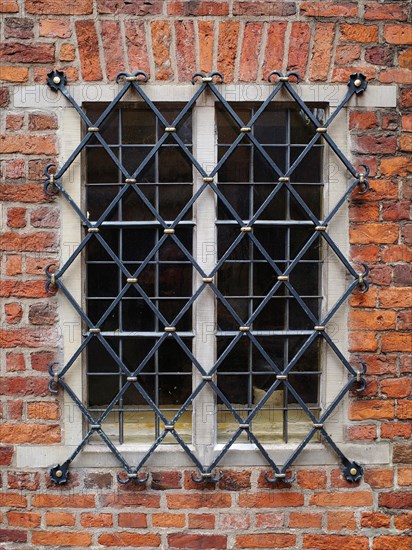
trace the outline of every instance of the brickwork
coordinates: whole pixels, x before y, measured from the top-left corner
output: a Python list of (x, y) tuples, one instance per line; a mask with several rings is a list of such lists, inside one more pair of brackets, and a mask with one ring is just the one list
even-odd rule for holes
[[(412, 31), (409, 2), (216, 0), (183, 1), (133, 0), (2, 0), (0, 7), (0, 175), (0, 421), (0, 548), (23, 550), (64, 546), (79, 548), (276, 548), (405, 550), (411, 546), (407, 533), (412, 528), (411, 457), (411, 292), (412, 225), (410, 221), (412, 128)], [(59, 262), (61, 217), (58, 202), (42, 193), (43, 167), (57, 158), (61, 145), (57, 118), (43, 108), (31, 111), (15, 108), (12, 98), (14, 87), (42, 82), (52, 68), (64, 69), (71, 83), (108, 83), (119, 70), (147, 70), (152, 81), (167, 83), (187, 81), (194, 70), (222, 70), (228, 82), (261, 82), (272, 69), (299, 71), (305, 83), (345, 83), (351, 72), (363, 72), (372, 84), (397, 84), (397, 107), (392, 109), (350, 109), (349, 122), (353, 159), (371, 166), (370, 193), (353, 193), (349, 206), (351, 259), (369, 264), (372, 285), (369, 293), (350, 297), (349, 348), (354, 363), (363, 361), (368, 365), (367, 388), (361, 395), (352, 395), (345, 431), (347, 441), (356, 444), (390, 443), (390, 464), (366, 468), (365, 479), (354, 485), (347, 484), (336, 467), (298, 468), (295, 484), (268, 486), (261, 468), (231, 469), (218, 485), (195, 485), (186, 471), (155, 470), (147, 486), (117, 484), (115, 470), (74, 470), (69, 485), (58, 489), (50, 481), (45, 469), (17, 469), (14, 445), (58, 444), (62, 439), (62, 399), (49, 393), (47, 366), (59, 357), (61, 340), (57, 299), (44, 291), (44, 266)]]

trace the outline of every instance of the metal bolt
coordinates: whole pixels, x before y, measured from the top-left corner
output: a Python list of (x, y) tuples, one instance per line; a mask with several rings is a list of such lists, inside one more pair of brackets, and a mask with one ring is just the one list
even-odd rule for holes
[(357, 469), (355, 468), (351, 468), (350, 470), (350, 474), (352, 475), (356, 475), (357, 473)]
[[(57, 478), (61, 478), (63, 476), (63, 472), (61, 470), (57, 470), (55, 473), (55, 475)], [(60, 79), (59, 80), (60, 82)]]
[[(58, 84), (60, 84), (61, 80), (60, 77), (56, 76), (53, 79), (53, 83)], [(57, 473), (56, 474), (57, 476)]]
[(359, 79), (356, 79), (354, 82), (355, 87), (360, 87), (362, 83), (363, 82)]

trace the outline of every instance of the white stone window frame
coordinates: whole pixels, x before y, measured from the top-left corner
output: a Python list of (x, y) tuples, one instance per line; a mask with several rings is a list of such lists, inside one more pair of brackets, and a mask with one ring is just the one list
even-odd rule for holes
[[(82, 139), (82, 123), (78, 114), (65, 98), (42, 85), (16, 87), (13, 99), (13, 109), (32, 111), (38, 109), (55, 113), (58, 118), (59, 164), (63, 164)], [(16, 467), (48, 467), (53, 463), (64, 462), (81, 441), (84, 420), (81, 413), (68, 395), (64, 393), (62, 419), (62, 442), (54, 445), (16, 445)], [(360, 95), (354, 95), (331, 124), (329, 133), (345, 155), (350, 158), (349, 110), (355, 108), (390, 108), (396, 106), (396, 86), (369, 85), (366, 92)], [(327, 423), (328, 432), (346, 456), (360, 463), (377, 464), (389, 464), (389, 442), (369, 444), (345, 442), (345, 430), (348, 424), (348, 400), (344, 398)], [(216, 165), (217, 149), (215, 123), (215, 97), (210, 94), (202, 94), (192, 112), (194, 157), (204, 166)], [(203, 404), (194, 410), (192, 447), (203, 463), (209, 463), (223, 446), (215, 443), (216, 437), (215, 421), (205, 421), (205, 413), (215, 418), (206, 390)], [(66, 363), (78, 348), (82, 340), (81, 321), (64, 295), (57, 293), (61, 332), (62, 362)], [(347, 380), (347, 373), (329, 347), (322, 355), (322, 383), (320, 393), (320, 404), (323, 409), (332, 401)], [(347, 183), (347, 171), (326, 145), (322, 177), (334, 185), (325, 186), (324, 203), (326, 211), (335, 204), (345, 191)], [(338, 84), (322, 85), (298, 84), (298, 93), (304, 102), (321, 105), (329, 116), (347, 92), (347, 86)], [(57, 199), (61, 212), (61, 249), (60, 266), (65, 262), (82, 239), (82, 227), (79, 219), (66, 201)], [(325, 261), (322, 275), (324, 299), (323, 308), (329, 309), (347, 288), (346, 276), (338, 261)], [(190, 84), (156, 84), (146, 83), (143, 90), (153, 102), (183, 103), (191, 100), (195, 88)], [(228, 102), (262, 102), (270, 95), (273, 85), (254, 84), (223, 84), (218, 88)], [(112, 101), (120, 89), (117, 84), (81, 84), (69, 86), (70, 92), (79, 105)], [(87, 445), (76, 458), (71, 467), (116, 467), (120, 464), (103, 442)], [(221, 462), (220, 466), (266, 466), (265, 460), (252, 443), (234, 443)], [(160, 446), (146, 463), (147, 467), (189, 467), (194, 465), (181, 447), (173, 444)], [(295, 465), (336, 465), (339, 457), (327, 446), (322, 443), (309, 443), (296, 460)], [(347, 258), (349, 250), (349, 227), (347, 202), (330, 223), (329, 233)], [(75, 298), (81, 305), (84, 273), (83, 258), (80, 254), (66, 273), (64, 283)], [(65, 175), (63, 185), (78, 205), (82, 200), (82, 156), (80, 155)], [(209, 209), (195, 229), (195, 234), (201, 234), (203, 242), (215, 242), (215, 198), (211, 190), (209, 198), (203, 197)], [(65, 380), (77, 395), (85, 397), (85, 368), (80, 357), (65, 375)], [(348, 346), (347, 321), (349, 307), (346, 302), (332, 319), (332, 326), (338, 329), (340, 350), (346, 357)], [(211, 296), (205, 291), (196, 302), (195, 330), (198, 335), (200, 323), (214, 322), (209, 313)], [(279, 465), (283, 464), (296, 446), (296, 443), (264, 445), (272, 459)], [(117, 447), (131, 465), (138, 463), (150, 445), (124, 444)], [(212, 347), (198, 346), (199, 338), (194, 343), (195, 354), (206, 368), (214, 363)], [(281, 90), (273, 101), (290, 104), (291, 99), (285, 90)], [(196, 239), (194, 247), (198, 256), (202, 253), (202, 242)], [(126, 94), (125, 102), (137, 100), (137, 94)], [(207, 271), (213, 261), (209, 258), (201, 266)], [(198, 174), (194, 180), (195, 188), (201, 185), (202, 179)], [(198, 374), (194, 373), (194, 383), (198, 382)]]

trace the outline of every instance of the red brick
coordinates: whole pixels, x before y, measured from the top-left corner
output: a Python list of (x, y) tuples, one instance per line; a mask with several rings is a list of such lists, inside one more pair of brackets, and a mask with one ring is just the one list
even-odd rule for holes
[(19, 255), (7, 255), (6, 258), (6, 275), (9, 276), (14, 276), (22, 273), (22, 257)]
[(340, 28), (341, 32), (340, 41), (348, 41), (366, 43), (374, 42), (378, 42), (378, 26), (374, 25), (370, 25), (350, 24), (342, 23)]
[(273, 69), (273, 67), (283, 67), (284, 49), (285, 42), (284, 39), (287, 27), (287, 23), (274, 21), (276, 22), (270, 22), (268, 27), (267, 38), (264, 61), (263, 64), (263, 77), (266, 79), (268, 75)]
[(224, 1), (192, 1), (179, 1), (169, 2), (167, 6), (167, 11), (168, 15), (177, 16), (207, 16), (211, 15), (218, 16), (229, 15), (229, 9), (228, 2)]
[(371, 111), (351, 111), (349, 119), (349, 126), (351, 129), (364, 130), (374, 128), (378, 126), (378, 121), (375, 112)]
[(218, 71), (223, 73), (226, 82), (230, 82), (234, 80), (235, 63), (237, 54), (239, 27), (239, 23), (232, 21), (219, 22), (219, 31), (218, 54), (217, 65)]
[(135, 16), (152, 15), (156, 15), (162, 13), (162, 2), (154, 0), (97, 0), (98, 12), (102, 14), (127, 14)]
[(35, 494), (32, 499), (32, 503), (34, 507), (43, 508), (95, 508), (95, 499), (94, 495), (83, 495), (79, 494), (77, 495), (41, 494)]
[(396, 332), (398, 333), (390, 333), (382, 335), (381, 347), (383, 352), (392, 352), (396, 351), (405, 352), (412, 352), (412, 335), (409, 331), (409, 333)]
[(377, 439), (377, 427), (374, 425), (363, 425), (361, 426), (351, 426), (347, 428), (347, 437), (349, 440), (372, 441)]
[(390, 550), (394, 549), (399, 550), (410, 550), (410, 537), (406, 536), (401, 536), (381, 535), (373, 539), (373, 550)]
[(0, 427), (0, 437), (3, 443), (22, 443), (43, 444), (60, 442), (61, 438), (60, 433), (60, 426), (56, 426), (48, 424), (25, 424), (16, 426), (16, 424), (2, 424)]
[(8, 89), (3, 87), (4, 88), (0, 88), (0, 105), (1, 107), (5, 107), (8, 105), (10, 97), (9, 91)]
[(394, 203), (387, 203), (383, 204), (382, 213), (382, 219), (385, 221), (391, 221), (410, 220), (410, 215), (409, 210), (410, 206), (409, 201), (398, 201)]
[[(358, 246), (351, 246), (351, 258), (355, 261), (359, 261), (367, 263), (372, 263), (377, 261), (379, 256), (379, 247), (374, 245), (362, 245)], [(361, 296), (366, 296), (366, 294), (362, 295), (356, 295), (360, 300)]]
[(349, 326), (350, 330), (358, 330), (356, 329), (365, 330), (391, 330), (395, 329), (396, 321), (396, 312), (392, 311), (381, 311), (353, 311), (350, 313)]
[(412, 245), (412, 222), (411, 224), (407, 223), (409, 224), (405, 224), (402, 228), (402, 232), (401, 234), (403, 243), (407, 244)]
[(14, 529), (0, 529), (0, 542), (27, 542), (27, 532), (25, 531), (18, 530)]
[(322, 524), (322, 513), (304, 512), (291, 512), (289, 516), (289, 527), (294, 528), (321, 528)]
[(326, 472), (319, 470), (302, 470), (297, 472), (297, 482), (299, 486), (303, 489), (321, 489), (326, 488)]
[(375, 2), (371, 3), (367, 3), (365, 6), (364, 18), (367, 20), (391, 20), (400, 21), (407, 20), (408, 14), (407, 5), (400, 3), (391, 3), (387, 5)]
[[(20, 281), (4, 280), (0, 282), (0, 297), (7, 297), (32, 298), (50, 297), (45, 290), (43, 281), (36, 280), (34, 281)], [(22, 331), (23, 337), (33, 335), (34, 339), (36, 334), (40, 334), (41, 333), (34, 331), (30, 331), (26, 333)], [(18, 339), (21, 343), (24, 339)]]
[(0, 465), (3, 466), (7, 466), (11, 463), (14, 451), (13, 447), (4, 445), (0, 445)]
[(10, 130), (15, 131), (19, 130), (23, 127), (24, 121), (24, 115), (22, 114), (17, 114), (11, 113), (6, 116), (6, 130)]
[(8, 420), (18, 420), (22, 418), (23, 406), (23, 401), (21, 400), (13, 400), (12, 402), (8, 402), (7, 405), (7, 412)]
[(17, 489), (21, 491), (35, 491), (39, 489), (40, 483), (40, 474), (37, 472), (8, 472), (7, 483), (9, 489)]
[(107, 78), (111, 81), (115, 80), (116, 74), (121, 71), (125, 71), (125, 66), (122, 42), (119, 21), (102, 20), (101, 23), (101, 35), (103, 44), (103, 48), (105, 60), (105, 65)]
[(343, 511), (333, 511), (327, 513), (327, 527), (328, 531), (340, 531), (348, 529), (349, 530), (356, 530), (356, 520), (353, 512)]
[(176, 51), (178, 71), (179, 80), (183, 82), (186, 81), (190, 81), (191, 77), (196, 71), (196, 52), (193, 46), (195, 42), (194, 25), (193, 21), (175, 21)]
[(351, 222), (374, 221), (379, 221), (379, 204), (375, 202), (363, 203), (359, 203), (353, 202), (350, 206), (349, 217)]
[(200, 549), (227, 549), (227, 537), (224, 535), (213, 535), (173, 533), (168, 535), (168, 548)]
[(297, 72), (303, 79), (306, 72), (306, 68), (308, 59), (309, 52), (310, 36), (311, 34), (309, 24), (298, 22), (293, 22), (289, 40), (289, 49), (287, 70)]
[(396, 152), (397, 144), (396, 136), (385, 136), (385, 135), (377, 137), (375, 136), (366, 135), (364, 136), (354, 136), (352, 140), (352, 148), (355, 152), (362, 153), (372, 153), (377, 154), (386, 153), (393, 154)]
[(33, 20), (26, 18), (16, 18), (12, 17), (6, 19), (4, 29), (5, 37), (8, 38), (29, 39), (34, 37), (33, 29), (34, 25)]
[[(409, 68), (412, 64), (412, 48), (410, 48), (403, 51), (398, 54), (398, 62), (400, 67), (403, 68)], [(412, 131), (412, 130), (408, 130), (408, 131)]]
[(214, 529), (215, 525), (215, 516), (211, 514), (188, 514), (188, 523), (189, 529)]
[(113, 533), (101, 534), (98, 538), (98, 543), (103, 546), (112, 547), (128, 546), (137, 547), (160, 547), (160, 535), (156, 534), (140, 534), (133, 532), (122, 531)]
[(65, 62), (70, 62), (75, 60), (76, 54), (76, 49), (74, 45), (67, 43), (62, 45), (60, 49), (59, 60)]
[(401, 378), (391, 379), (386, 379), (382, 380), (380, 385), (381, 389), (381, 393), (386, 397), (404, 398), (409, 396), (411, 392), (412, 386), (412, 379), (405, 377)]
[(405, 443), (397, 443), (393, 445), (393, 457), (392, 459), (395, 464), (408, 464), (408, 465), (412, 463), (412, 448), (410, 444)]
[(382, 253), (382, 260), (387, 263), (398, 262), (412, 262), (412, 250), (408, 246), (402, 245), (395, 245), (385, 248)]
[(219, 483), (219, 489), (226, 491), (242, 491), (250, 489), (251, 485), (251, 470), (243, 470), (239, 471), (233, 470), (224, 470), (222, 479)]
[(197, 24), (198, 24), (199, 48), (200, 71), (207, 74), (211, 72), (213, 67), (213, 60), (214, 36), (214, 21), (205, 21), (199, 20)]
[(10, 352), (6, 354), (6, 368), (7, 372), (15, 372), (24, 371), (25, 369), (25, 362), (24, 355), (21, 353), (18, 353)]
[(328, 75), (331, 58), (330, 52), (332, 51), (334, 35), (335, 33), (335, 23), (318, 23), (316, 27), (310, 65), (309, 79), (315, 81), (325, 81)]
[(28, 203), (36, 203), (45, 201), (45, 196), (43, 190), (39, 184), (20, 184), (18, 185), (14, 184), (10, 185), (4, 184), (0, 186), (0, 200), (4, 201), (8, 201)]
[(365, 483), (369, 484), (373, 488), (389, 488), (393, 486), (394, 473), (392, 469), (368, 469), (368, 471), (365, 471)]
[(155, 490), (159, 490), (178, 489), (182, 487), (182, 477), (180, 472), (174, 471), (169, 472), (163, 471), (161, 472), (152, 472), (151, 477), (152, 477), (151, 488)]
[(371, 332), (363, 332), (358, 331), (350, 333), (349, 338), (349, 352), (372, 352), (378, 350), (378, 344), (376, 334)]
[[(147, 527), (147, 518), (146, 514), (142, 513), (120, 513), (118, 519), (120, 527), (135, 528), (143, 528)], [(110, 515), (109, 513), (105, 515)]]
[(54, 352), (41, 351), (39, 352), (35, 352), (30, 355), (31, 364), (31, 368), (36, 371), (47, 372), (48, 365), (56, 360), (56, 356)]
[(79, 547), (86, 547), (91, 546), (92, 540), (91, 534), (84, 532), (80, 533), (57, 531), (49, 531), (33, 531), (32, 536), (32, 543), (37, 545), (52, 546), (55, 548), (60, 546)]
[(412, 152), (412, 135), (410, 134), (402, 134), (400, 138), (400, 149), (401, 151)]
[(0, 507), (27, 508), (27, 498), (18, 493), (4, 492), (0, 492)]
[[(377, 300), (377, 288), (371, 287), (366, 293), (362, 294), (359, 292), (351, 296), (350, 300), (350, 304), (352, 307), (371, 308), (375, 308)], [(358, 259), (361, 261), (363, 259), (362, 256)]]
[(26, 233), (22, 234), (13, 232), (8, 232), (0, 235), (0, 250), (9, 251), (28, 251), (32, 252), (47, 251), (54, 251), (57, 249), (58, 235), (53, 232), (48, 232)]
[(27, 404), (27, 414), (29, 419), (33, 419), (56, 420), (60, 417), (60, 411), (59, 404), (54, 402), (42, 401), (35, 402), (31, 402)]
[(394, 419), (394, 400), (368, 400), (366, 401), (357, 401), (350, 404), (349, 418), (352, 420), (387, 419)]
[(40, 135), (35, 136), (33, 135), (22, 134), (16, 135), (7, 134), (5, 135), (0, 135), (0, 152), (6, 154), (18, 153), (25, 155), (41, 154), (50, 155), (57, 154), (56, 146), (54, 138), (50, 136)]
[(387, 24), (384, 28), (384, 35), (385, 39), (388, 43), (395, 44), (412, 44), (412, 25), (402, 24)]
[(220, 494), (208, 494), (198, 493), (196, 494), (177, 494), (167, 495), (167, 504), (169, 509), (212, 508), (226, 508), (231, 506), (231, 496), (228, 494), (218, 493)]
[(22, 43), (9, 41), (11, 42), (0, 43), (0, 60), (12, 63), (54, 63), (55, 57), (55, 48), (54, 44), (35, 43), (31, 43), (28, 49), (27, 45)]
[(399, 230), (397, 224), (381, 223), (372, 223), (366, 224), (358, 224), (350, 229), (350, 242), (354, 244), (374, 244), (378, 243), (383, 244), (391, 244), (396, 242), (398, 238), (398, 234)]
[(21, 396), (30, 396), (49, 395), (47, 379), (45, 377), (33, 376), (28, 377), (14, 376), (0, 377), (1, 386), (0, 384), (0, 392), (2, 395)]
[(347, 65), (352, 63), (360, 58), (361, 52), (361, 47), (357, 45), (337, 45), (335, 52), (335, 64), (340, 65)]
[(397, 114), (393, 112), (388, 114), (384, 114), (382, 117), (381, 128), (383, 129), (387, 129), (392, 131), (397, 129), (399, 124), (399, 118)]
[[(172, 527), (180, 528), (184, 528), (186, 524), (186, 518), (185, 514), (180, 514), (163, 513), (159, 514), (152, 514), (152, 526), (157, 527), (174, 528)], [(189, 518), (189, 528), (197, 528), (190, 525), (190, 516)], [(213, 519), (214, 521), (214, 516), (211, 516)]]
[(315, 548), (318, 550), (330, 550), (334, 548), (341, 550), (369, 550), (369, 543), (368, 538), (363, 536), (341, 535), (317, 534), (304, 535), (303, 542), (303, 548)]
[(292, 492), (277, 492), (265, 493), (243, 493), (239, 495), (239, 506), (246, 508), (266, 508), (289, 507), (293, 507), (302, 506), (304, 502), (303, 494)]
[(84, 15), (91, 14), (93, 9), (93, 0), (26, 0), (25, 5), (26, 11), (31, 14), (48, 15)]
[(16, 180), (24, 177), (26, 172), (25, 163), (24, 159), (19, 159), (15, 160), (5, 161), (5, 178)]
[(18, 4), (17, 4), (16, 0), (3, 0), (1, 5), (0, 8), (0, 13), (17, 13), (19, 10)]
[(160, 508), (160, 496), (151, 494), (132, 493), (120, 494), (112, 493), (114, 494), (105, 494), (101, 496), (102, 506), (105, 506), (118, 508), (129, 507), (127, 508), (141, 506), (147, 508)]
[(287, 17), (296, 13), (296, 3), (287, 1), (276, 1), (255, 0), (252, 2), (248, 0), (243, 1), (235, 1), (233, 5), (233, 16), (239, 16), (243, 15), (248, 16), (268, 16), (272, 17), (283, 16)]
[[(69, 20), (61, 19), (39, 19), (39, 36), (43, 37), (47, 37), (68, 38), (72, 35), (71, 24)], [(67, 5), (67, 3), (64, 4)]]
[(93, 20), (87, 20), (79, 21), (78, 19), (75, 23), (81, 66), (81, 72), (84, 80), (89, 81), (99, 80), (102, 78), (102, 74), (99, 57), (99, 47), (96, 30)]
[[(56, 69), (64, 72), (69, 83), (72, 84), (78, 80), (79, 80), (79, 74), (77, 68), (70, 66), (59, 65), (55, 66)], [(39, 67), (33, 67), (33, 82), (43, 85), (46, 80), (48, 72), (47, 68)], [(29, 166), (30, 164), (31, 161), (29, 161)], [(29, 169), (30, 171), (30, 165)]]
[(46, 228), (56, 228), (60, 226), (59, 211), (57, 208), (44, 207), (40, 207), (31, 211), (30, 216), (30, 222), (33, 227)]
[(8, 526), (13, 526), (30, 528), (34, 528), (39, 526), (41, 522), (41, 515), (37, 513), (31, 512), (17, 512), (11, 511), (7, 513)]
[(10, 324), (14, 324), (19, 323), (21, 319), (23, 314), (23, 310), (22, 305), (16, 302), (12, 302), (14, 303), (9, 303), (4, 305), (5, 313), (5, 318), (7, 323)]
[(370, 189), (366, 195), (358, 195), (357, 189), (354, 193), (352, 198), (356, 199), (360, 199), (363, 201), (370, 201), (396, 199), (398, 198), (399, 186), (390, 181), (386, 180), (371, 180), (370, 183)]
[(12, 208), (8, 208), (7, 213), (7, 226), (14, 228), (22, 228), (26, 226), (26, 208), (18, 207), (14, 207)]
[(402, 514), (394, 517), (394, 522), (396, 529), (401, 530), (411, 529), (412, 527), (412, 513), (408, 513), (406, 514)]
[(397, 411), (397, 418), (403, 420), (411, 420), (412, 418), (412, 401), (408, 400), (403, 400), (398, 402)]
[(376, 75), (376, 69), (368, 65), (363, 65), (361, 66), (357, 65), (353, 65), (348, 67), (334, 67), (332, 74), (332, 82), (347, 83), (350, 75), (356, 72), (362, 73), (366, 76), (369, 81), (375, 79)]
[(283, 548), (296, 547), (295, 544), (296, 539), (295, 535), (279, 533), (267, 533), (261, 534), (238, 535), (236, 538), (236, 548), (251, 548), (255, 549), (262, 548)]
[(411, 486), (412, 484), (412, 467), (407, 467), (409, 468), (399, 468), (398, 471), (398, 485), (401, 486)]
[(174, 77), (171, 59), (171, 30), (169, 21), (159, 20), (151, 22), (152, 47), (155, 65), (155, 72), (156, 80), (170, 80)]
[(243, 513), (239, 514), (231, 513), (221, 513), (219, 516), (219, 528), (220, 532), (226, 532), (229, 530), (235, 531), (246, 530), (250, 528), (250, 515)]
[(46, 113), (40, 113), (33, 112), (35, 113), (29, 113), (29, 130), (36, 131), (48, 130), (52, 130), (57, 129), (57, 120), (56, 116)]
[(366, 49), (365, 54), (365, 61), (375, 65), (390, 66), (394, 64), (394, 49), (386, 46), (375, 46)]
[(126, 43), (129, 65), (131, 67), (137, 67), (149, 74), (149, 65), (146, 41), (144, 22), (135, 20), (125, 20), (124, 23), (125, 29)]
[(358, 13), (358, 9), (357, 4), (341, 2), (337, 3), (325, 1), (321, 2), (302, 2), (300, 8), (300, 12), (302, 15), (318, 17), (356, 17)]
[(381, 308), (403, 308), (412, 307), (412, 294), (407, 286), (406, 288), (399, 287), (392, 287), (385, 289), (380, 289), (379, 294), (379, 303)]
[(412, 82), (412, 71), (408, 69), (402, 68), (396, 69), (392, 69), (382, 70), (380, 74), (380, 79), (382, 83), (390, 83), (411, 84)]
[(74, 526), (76, 519), (74, 514), (66, 512), (46, 512), (46, 524), (49, 526)]
[(258, 60), (260, 51), (263, 28), (263, 24), (259, 22), (246, 22), (244, 29), (243, 42), (242, 41), (240, 60), (239, 79), (246, 82), (255, 81), (257, 78), (258, 64), (259, 66)]
[(410, 438), (412, 435), (412, 425), (408, 424), (401, 423), (386, 423), (382, 424), (381, 429), (381, 437), (384, 438), (393, 439), (397, 437), (406, 438)]
[(24, 67), (10, 66), (0, 66), (0, 80), (8, 82), (18, 82), (22, 83), (27, 81), (29, 73), (28, 68)]
[[(82, 527), (89, 528), (101, 528), (112, 527), (113, 525), (112, 515), (108, 513), (100, 513), (102, 514), (94, 513), (82, 513), (80, 522)], [(124, 526), (120, 522), (119, 522), (119, 526)], [(146, 524), (138, 526), (146, 527)], [(121, 513), (119, 516), (119, 520), (120, 520)]]
[(384, 514), (379, 512), (363, 512), (361, 518), (361, 527), (368, 528), (386, 528), (390, 527), (390, 523), (391, 519), (390, 516)]

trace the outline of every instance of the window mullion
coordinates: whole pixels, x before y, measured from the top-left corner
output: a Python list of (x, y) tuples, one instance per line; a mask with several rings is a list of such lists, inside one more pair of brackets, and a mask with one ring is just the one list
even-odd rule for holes
[[(216, 235), (216, 202), (215, 195), (211, 188), (206, 188), (194, 205), (194, 247), (195, 259), (206, 274), (210, 273), (215, 265), (217, 252)], [(206, 287), (193, 305), (193, 322), (195, 338), (193, 344), (194, 355), (207, 373), (215, 364), (216, 354), (215, 330), (216, 326), (215, 299), (213, 291)], [(193, 111), (193, 138), (194, 154), (201, 166), (209, 173), (217, 163), (215, 128), (215, 114), (214, 101), (202, 97)], [(193, 441), (196, 446), (201, 460), (206, 463), (210, 463), (216, 440), (216, 399), (215, 394), (207, 384), (196, 398), (194, 403), (193, 422)], [(194, 169), (194, 193), (204, 184), (203, 177)], [(195, 368), (193, 378), (193, 387), (196, 388), (202, 381), (201, 376)], [(202, 278), (195, 272), (193, 281), (194, 291), (202, 284)]]

